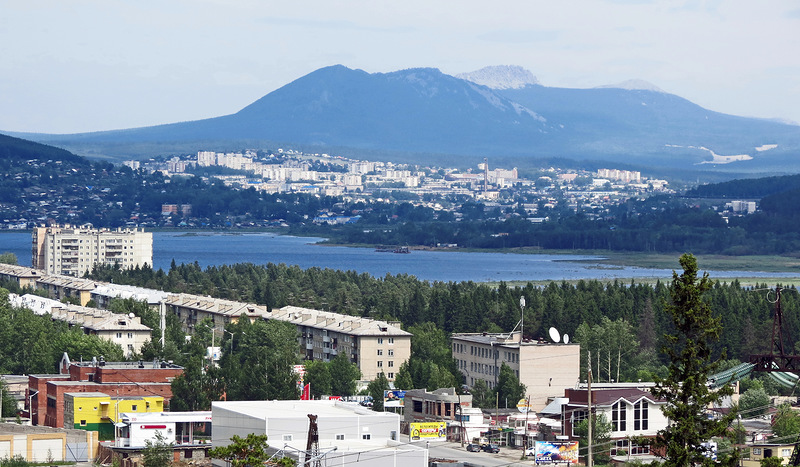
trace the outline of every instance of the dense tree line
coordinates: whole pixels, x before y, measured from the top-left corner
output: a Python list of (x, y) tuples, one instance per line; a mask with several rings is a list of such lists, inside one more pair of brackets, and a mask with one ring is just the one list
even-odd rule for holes
[[(598, 372), (595, 377), (604, 380), (634, 380), (663, 371), (664, 356), (657, 353), (671, 325), (660, 311), (670, 298), (668, 284), (647, 285), (621, 282), (580, 281), (574, 284), (553, 282), (543, 287), (528, 285), (514, 289), (502, 283), (497, 287), (470, 282), (427, 282), (408, 275), (389, 275), (379, 278), (354, 272), (271, 264), (266, 265), (240, 264), (202, 269), (196, 264), (173, 265), (168, 272), (143, 268), (125, 271), (113, 268), (94, 270), (92, 278), (116, 283), (137, 285), (171, 291), (204, 294), (240, 301), (253, 302), (272, 308), (294, 305), (377, 319), (397, 320), (427, 338), (413, 343), (417, 354), (423, 357), (421, 363), (410, 360), (407, 368), (414, 387), (427, 387), (433, 363), (439, 369), (453, 370), (448, 362), (427, 345), (442, 339), (434, 333), (511, 331), (520, 318), (519, 298), (525, 296), (525, 336), (531, 339), (547, 338), (547, 331), (552, 326), (569, 335), (582, 338), (584, 350), (592, 350)], [(703, 297), (722, 319), (724, 331), (711, 350), (716, 357), (727, 351), (727, 358), (747, 361), (749, 355), (769, 351), (773, 305), (767, 298), (766, 284), (758, 290), (742, 287), (736, 281), (728, 284), (715, 282)], [(800, 337), (800, 298), (797, 294), (783, 293), (784, 335)], [(793, 341), (785, 344), (793, 349)]]
[(0, 288), (0, 374), (52, 373), (57, 371), (58, 364), (64, 352), (68, 353), (71, 358), (89, 360), (93, 357), (103, 356), (109, 361), (118, 361), (123, 359), (123, 351), (119, 346), (96, 336), (85, 334), (80, 327), (71, 327), (65, 322), (52, 320), (49, 315), (37, 315), (30, 310), (12, 307), (8, 301), (8, 289)]

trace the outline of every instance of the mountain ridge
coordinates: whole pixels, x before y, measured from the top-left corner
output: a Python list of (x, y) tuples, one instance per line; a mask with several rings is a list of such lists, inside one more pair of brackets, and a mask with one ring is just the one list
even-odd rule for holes
[[(769, 121), (733, 116), (707, 110), (678, 96), (638, 82), (588, 89), (543, 87), (528, 70), (512, 66), (484, 68), (474, 79), (500, 88), (445, 74), (435, 68), (414, 68), (384, 73), (371, 73), (334, 64), (314, 71), (260, 98), (235, 113), (214, 118), (129, 129), (67, 135), (17, 134), (32, 140), (61, 146), (79, 153), (95, 152), (120, 153), (126, 145), (158, 146), (220, 143), (234, 146), (256, 141), (269, 141), (323, 148), (344, 148), (351, 151), (383, 151), (408, 154), (444, 154), (470, 161), (487, 155), (515, 158), (521, 162), (553, 157), (577, 160), (602, 160), (679, 168), (704, 163), (700, 170), (769, 170), (788, 163), (799, 171), (800, 128)], [(699, 148), (708, 148), (724, 156), (749, 153), (751, 160), (737, 160), (724, 167)], [(772, 147), (768, 152), (754, 150), (765, 145)]]

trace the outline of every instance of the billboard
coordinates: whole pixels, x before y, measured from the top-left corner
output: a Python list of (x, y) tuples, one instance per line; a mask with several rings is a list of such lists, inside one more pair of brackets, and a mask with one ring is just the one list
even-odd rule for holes
[(384, 390), (384, 407), (402, 407), (404, 404), (404, 398), (407, 391), (401, 390)]
[(446, 438), (446, 422), (427, 422), (425, 423), (410, 423), (410, 436), (412, 440), (437, 438), (439, 439)]
[(557, 442), (535, 441), (535, 464), (578, 464), (578, 442)]

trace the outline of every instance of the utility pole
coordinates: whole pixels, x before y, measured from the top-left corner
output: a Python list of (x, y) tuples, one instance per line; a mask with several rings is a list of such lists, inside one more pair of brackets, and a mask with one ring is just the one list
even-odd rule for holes
[(587, 380), (587, 399), (588, 421), (587, 444), (588, 449), (587, 458), (587, 467), (593, 467), (592, 442), (593, 432), (592, 427), (593, 423), (592, 414), (592, 396), (591, 385), (592, 381), (591, 362), (591, 351), (588, 351)]

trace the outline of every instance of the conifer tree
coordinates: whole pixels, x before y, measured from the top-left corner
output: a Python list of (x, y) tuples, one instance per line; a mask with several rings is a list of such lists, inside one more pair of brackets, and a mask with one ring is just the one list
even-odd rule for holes
[(718, 340), (722, 329), (721, 320), (713, 315), (711, 308), (703, 301), (702, 294), (712, 288), (712, 283), (705, 272), (699, 280), (696, 258), (690, 254), (685, 254), (680, 257), (683, 274), (674, 273), (670, 293), (672, 302), (665, 306), (665, 311), (671, 316), (674, 332), (665, 336), (666, 344), (662, 349), (671, 359), (667, 378), (656, 378), (656, 385), (651, 391), (654, 396), (667, 402), (662, 410), (670, 422), (668, 427), (659, 432), (654, 444), (663, 450), (665, 458), (664, 466), (714, 465), (714, 461), (705, 455), (702, 443), (709, 441), (712, 437), (724, 435), (735, 415), (734, 411), (720, 419), (710, 418), (706, 412), (709, 405), (720, 402), (724, 397), (733, 393), (729, 385), (712, 392), (707, 385), (709, 377), (717, 368), (721, 358), (712, 358), (712, 341)]

